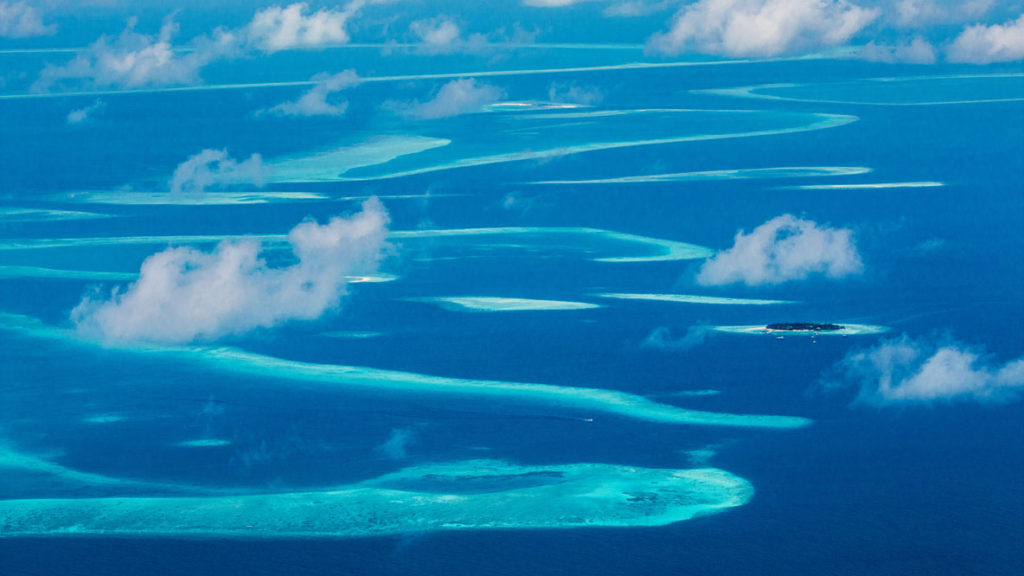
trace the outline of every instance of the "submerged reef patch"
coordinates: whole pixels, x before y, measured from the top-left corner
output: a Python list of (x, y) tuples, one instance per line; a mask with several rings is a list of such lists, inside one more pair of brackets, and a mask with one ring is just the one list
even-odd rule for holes
[(233, 443), (229, 440), (216, 438), (203, 438), (179, 442), (176, 446), (186, 448), (216, 448), (229, 446)]
[(32, 266), (16, 266), (0, 265), (0, 279), (33, 278), (57, 280), (72, 280), (124, 282), (134, 280), (138, 275), (133, 272), (124, 272), (60, 269)]
[(341, 175), (354, 169), (386, 163), (402, 156), (414, 154), (449, 145), (451, 140), (421, 136), (379, 136), (362, 142), (321, 151), (282, 158), (270, 163), (270, 181), (280, 183), (307, 182), (328, 182), (342, 180)]
[(519, 466), (490, 460), (413, 467), (361, 483), (321, 491), (190, 497), (142, 497), (0, 500), (0, 537), (33, 536), (181, 537), (192, 536), (268, 539), (304, 537), (339, 538), (387, 535), (445, 530), (519, 529), (561, 529), (577, 527), (659, 526), (719, 512), (747, 503), (754, 490), (743, 478), (715, 468), (680, 470), (640, 468), (602, 464), (574, 464), (550, 466)]
[[(193, 366), (201, 366), (211, 370), (263, 378), (317, 383), (325, 390), (351, 389), (369, 389), (392, 392), (465, 395), (517, 402), (530, 402), (573, 411), (596, 412), (658, 423), (788, 429), (809, 425), (811, 420), (795, 416), (735, 414), (693, 410), (654, 401), (642, 396), (616, 390), (531, 383), (453, 378), (345, 365), (319, 364), (282, 359), (225, 347), (136, 346), (115, 349), (127, 354), (143, 354), (171, 359), (178, 358)], [(0, 329), (15, 332), (30, 338), (61, 341), (103, 349), (100, 344), (79, 338), (74, 332), (48, 326), (33, 318), (12, 314), (0, 313)]]
[[(49, 457), (24, 452), (8, 444), (0, 438), (0, 476), (5, 482), (0, 484), (0, 496), (9, 496), (12, 491), (19, 494), (26, 492), (30, 494), (47, 493), (54, 490), (71, 490), (78, 494), (85, 490), (93, 494), (129, 493), (190, 494), (206, 494), (216, 492), (214, 489), (171, 483), (116, 477), (79, 470), (65, 466)], [(3, 513), (0, 513), (0, 537), (4, 537)]]
[(800, 190), (865, 190), (888, 189), (904, 189), (927, 188), (943, 187), (944, 183), (935, 181), (909, 181), (905, 182), (858, 183), (836, 184), (822, 184), (791, 186), (785, 188)]
[(163, 192), (128, 190), (112, 190), (110, 191), (81, 191), (50, 196), (50, 200), (90, 204), (131, 205), (145, 206), (154, 205), (240, 205), (312, 201), (322, 201), (330, 199), (328, 195), (310, 192), (239, 191), (205, 191), (201, 193)]
[(506, 312), (529, 311), (555, 311), (578, 310), (600, 308), (599, 305), (582, 302), (496, 297), (464, 296), (462, 297), (424, 297), (408, 298), (404, 300), (434, 304), (446, 310), (460, 312)]
[[(626, 263), (673, 261), (707, 258), (715, 253), (710, 248), (678, 241), (585, 227), (503, 227), (499, 228), (475, 228), (389, 231), (388, 240), (411, 242), (426, 240), (437, 241), (470, 238), (475, 240), (474, 246), (506, 245), (509, 236), (521, 243), (533, 243), (548, 246), (556, 243), (589, 254), (598, 249), (602, 252), (615, 252), (603, 246), (616, 244), (626, 248), (625, 253), (640, 252), (638, 255), (591, 257), (592, 261)], [(15, 251), (91, 247), (115, 247), (137, 245), (168, 246), (190, 246), (213, 245), (225, 240), (248, 240), (261, 242), (268, 250), (282, 249), (287, 246), (287, 236), (282, 234), (250, 234), (246, 235), (184, 235), (17, 239), (0, 241), (0, 251)], [(377, 274), (378, 281), (394, 277)]]
[[(526, 114), (519, 112), (494, 112), (475, 118), (472, 129), (448, 138), (412, 134), (379, 136), (344, 142), (334, 149), (295, 154), (269, 161), (269, 182), (286, 183), (377, 180), (410, 176), (438, 171), (524, 161), (540, 161), (581, 153), (645, 146), (776, 135), (833, 128), (856, 121), (856, 117), (835, 114), (746, 110), (702, 110), (665, 108), (659, 109), (561, 111), (557, 109), (537, 110)], [(694, 126), (712, 126), (708, 131), (695, 131)], [(511, 116), (515, 123), (511, 127), (505, 121)]]
[(30, 208), (6, 207), (0, 209), (0, 223), (45, 222), (55, 222), (77, 220), (99, 219), (110, 218), (114, 216), (107, 214), (78, 211), (57, 210)]
[(694, 90), (699, 93), (759, 99), (801, 102), (885, 106), (923, 106), (1013, 102), (1024, 101), (1024, 74), (1016, 73), (1001, 74), (971, 74), (940, 76), (915, 76), (861, 79), (850, 81), (815, 84), (809, 83), (768, 84), (722, 89)]
[(752, 305), (756, 306), (794, 304), (795, 301), (786, 300), (752, 299), (685, 294), (651, 294), (629, 293), (601, 293), (593, 295), (598, 297), (623, 300), (635, 300), (692, 304), (723, 305)]
[(859, 175), (871, 172), (870, 168), (839, 166), (821, 166), (819, 167), (785, 167), (734, 169), (654, 174), (578, 180), (554, 180), (529, 182), (538, 185), (576, 185), (599, 184), (632, 184), (670, 182), (729, 181), (733, 180), (818, 177)]

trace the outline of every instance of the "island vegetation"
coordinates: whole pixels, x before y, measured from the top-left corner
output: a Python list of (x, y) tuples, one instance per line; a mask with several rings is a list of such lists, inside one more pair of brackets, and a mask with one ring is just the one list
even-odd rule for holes
[(778, 323), (770, 324), (765, 327), (767, 331), (804, 331), (823, 332), (845, 330), (844, 326), (835, 324), (827, 323), (787, 322), (789, 323)]

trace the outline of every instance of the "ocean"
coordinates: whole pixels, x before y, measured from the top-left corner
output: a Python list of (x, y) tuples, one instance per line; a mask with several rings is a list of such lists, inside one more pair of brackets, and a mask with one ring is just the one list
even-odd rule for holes
[[(651, 58), (641, 47), (568, 46), (567, 42), (486, 54), (424, 54), (375, 46), (296, 51), (212, 63), (194, 87), (31, 92), (28, 72), (57, 58), (39, 53), (0, 53), (10, 71), (0, 99), (0, 572), (3, 576), (126, 574), (1019, 574), (1024, 568), (1024, 419), (1012, 365), (1024, 349), (1024, 77), (1019, 64), (907, 66), (841, 58), (734, 60)], [(821, 230), (847, 230), (860, 261), (855, 272), (810, 273), (779, 282), (706, 283), (707, 260), (784, 213)], [(237, 265), (242, 283), (197, 281), (192, 303), (121, 328), (120, 317), (78, 307), (129, 293), (146, 258), (178, 246), (209, 254), (239, 238), (260, 239), (259, 262)], [(290, 313), (288, 269), (310, 275), (301, 286), (310, 302), (324, 266), (285, 236), (300, 223), (359, 213), (376, 197), (388, 219), (380, 256), (346, 259), (345, 281), (322, 309)], [(864, 355), (902, 342), (923, 355), (942, 348), (975, 354), (968, 370), (950, 360), (948, 378), (914, 366), (886, 371), (883, 381), (925, 386), (925, 397), (890, 395), (851, 367)], [(344, 90), (344, 115), (294, 118), (272, 110), (310, 89), (314, 73), (356, 70), (362, 82)], [(461, 78), (492, 96), (461, 114), (418, 107)], [(724, 332), (716, 328), (801, 321), (872, 327), (865, 334)], [(226, 162), (172, 192), (175, 170), (200, 150), (226, 151)], [(160, 330), (217, 309), (238, 300), (225, 321), (183, 339)], [(312, 494), (344, 511), (335, 522), (296, 495)], [(945, 382), (1007, 387), (941, 396)], [(663, 472), (691, 469), (724, 471), (724, 480)], [(203, 261), (193, 260), (164, 289), (173, 292)], [(85, 122), (68, 123), (68, 112), (96, 105)], [(233, 525), (218, 506), (243, 509)], [(255, 177), (242, 165), (258, 153)]]

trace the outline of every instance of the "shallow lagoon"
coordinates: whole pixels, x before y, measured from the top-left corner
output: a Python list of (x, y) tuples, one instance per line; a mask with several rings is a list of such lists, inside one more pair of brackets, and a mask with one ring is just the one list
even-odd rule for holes
[[(856, 117), (824, 114), (784, 114), (734, 110), (640, 109), (634, 110), (584, 111), (577, 112), (543, 111), (527, 114), (518, 111), (507, 113), (494, 111), (471, 116), (466, 127), (461, 119), (447, 119), (442, 126), (426, 121), (421, 129), (428, 133), (447, 134), (453, 131), (461, 137), (398, 136), (372, 139), (324, 152), (271, 162), (271, 178), (277, 182), (303, 182), (333, 180), (368, 180), (416, 175), (432, 172), (513, 162), (536, 161), (589, 152), (666, 144), (764, 136), (828, 129), (854, 122)], [(708, 132), (696, 132), (706, 126)]]

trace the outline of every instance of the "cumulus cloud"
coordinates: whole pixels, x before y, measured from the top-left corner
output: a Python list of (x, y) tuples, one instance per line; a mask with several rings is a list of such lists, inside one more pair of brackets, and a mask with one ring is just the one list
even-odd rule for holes
[(860, 56), (866, 60), (880, 62), (901, 62), (915, 64), (934, 64), (937, 59), (936, 51), (933, 45), (922, 37), (918, 36), (907, 42), (893, 45), (869, 43), (861, 49)]
[(330, 44), (346, 43), (350, 40), (346, 27), (349, 21), (367, 2), (360, 0), (354, 0), (340, 9), (321, 8), (315, 12), (310, 11), (309, 7), (305, 2), (294, 3), (284, 7), (274, 5), (258, 11), (244, 30), (245, 39), (249, 45), (268, 53), (297, 48), (315, 48)]
[(410, 29), (426, 49), (441, 50), (447, 49), (459, 40), (461, 32), (457, 23), (444, 15), (433, 19), (413, 21), (410, 25)]
[(205, 149), (199, 153), (191, 156), (177, 167), (170, 181), (170, 192), (177, 194), (183, 193), (200, 194), (210, 187), (238, 184), (248, 184), (263, 185), (267, 171), (259, 154), (254, 154), (244, 161), (239, 162), (230, 157), (226, 150)]
[(365, 274), (375, 271), (386, 250), (388, 215), (380, 202), (375, 197), (363, 203), (361, 212), (347, 217), (335, 217), (323, 225), (311, 220), (301, 223), (291, 230), (287, 238), (297, 262), (287, 267), (271, 267), (261, 256), (261, 243), (252, 240), (224, 241), (209, 253), (188, 247), (171, 248), (148, 257), (143, 263), (138, 280), (125, 289), (116, 288), (106, 299), (98, 294), (84, 297), (71, 313), (71, 318), (81, 336), (113, 343), (138, 342), (180, 343), (199, 340), (207, 341), (231, 334), (240, 334), (259, 328), (268, 328), (291, 320), (313, 320), (338, 307), (347, 290), (346, 276), (355, 273)]
[(33, 6), (22, 1), (11, 2), (7, 1), (0, 1), (0, 38), (21, 38), (50, 35), (56, 33), (56, 26), (51, 24), (44, 24), (42, 15), (38, 9)]
[(1024, 13), (1015, 20), (1006, 23), (987, 26), (980, 24), (967, 27), (953, 42), (947, 50), (947, 57), (948, 61), (982, 64), (1020, 60), (1024, 59)]
[(983, 350), (949, 340), (935, 344), (925, 339), (913, 340), (905, 335), (897, 339), (884, 340), (873, 348), (851, 352), (833, 368), (834, 375), (825, 377), (824, 382), (827, 387), (851, 387), (859, 390), (856, 402), (875, 405), (926, 404), (941, 402), (968, 402), (995, 403), (1018, 400), (1024, 390), (1024, 356), (1001, 365), (985, 354)]
[(668, 350), (685, 350), (693, 348), (703, 343), (711, 331), (710, 326), (700, 325), (690, 326), (683, 337), (674, 337), (671, 330), (667, 327), (660, 327), (651, 332), (640, 344), (640, 348), (646, 348)]
[(483, 106), (497, 101), (503, 97), (503, 91), (497, 87), (471, 79), (457, 79), (444, 84), (431, 99), (423, 102), (390, 104), (389, 107), (405, 115), (421, 119), (434, 119), (447, 117), (479, 111)]
[(682, 8), (676, 15), (669, 31), (652, 36), (648, 42), (648, 51), (672, 55), (687, 51), (734, 56), (772, 56), (839, 45), (843, 44), (878, 16), (879, 10), (859, 7), (844, 0), (700, 0)]
[(102, 100), (97, 99), (90, 105), (83, 108), (73, 110), (67, 114), (66, 120), (68, 124), (81, 124), (91, 119), (91, 116), (103, 108), (105, 104)]
[(951, 24), (975, 21), (983, 16), (991, 10), (995, 4), (994, 0), (958, 0), (954, 1), (926, 0), (897, 0), (886, 7), (887, 19), (899, 26), (914, 28), (939, 24)]
[(423, 54), (471, 53), (478, 54), (490, 52), (494, 49), (494, 43), (525, 43), (531, 41), (536, 34), (525, 30), (516, 24), (511, 27), (511, 37), (506, 32), (505, 27), (489, 35), (476, 33), (463, 36), (460, 26), (448, 16), (439, 16), (433, 18), (413, 21), (408, 28), (417, 41), (416, 50)]
[(190, 83), (198, 80), (198, 72), (202, 66), (232, 51), (235, 40), (229, 32), (218, 30), (213, 38), (200, 38), (193, 42), (193, 50), (186, 53), (176, 52), (170, 42), (179, 29), (174, 20), (166, 19), (157, 37), (135, 32), (136, 19), (132, 18), (117, 38), (102, 37), (66, 64), (61, 66), (48, 65), (33, 86), (33, 90), (46, 90), (56, 87), (74, 87), (78, 86), (135, 88)]
[(269, 112), (276, 114), (291, 116), (341, 116), (345, 114), (348, 106), (347, 101), (332, 98), (333, 94), (359, 84), (359, 78), (354, 70), (346, 70), (333, 75), (322, 74), (312, 77), (318, 83), (296, 100), (282, 103), (271, 108)]
[(212, 61), (259, 52), (270, 53), (290, 49), (311, 49), (334, 43), (345, 43), (350, 39), (345, 26), (370, 0), (353, 0), (341, 9), (322, 8), (314, 12), (304, 3), (294, 3), (284, 7), (277, 5), (258, 10), (247, 25), (236, 29), (218, 28), (209, 36), (199, 36), (186, 43), (187, 51), (175, 50), (172, 41), (178, 30), (178, 25), (168, 17), (156, 36), (135, 32), (136, 19), (132, 18), (120, 35), (115, 38), (103, 36), (64, 65), (46, 67), (33, 87), (36, 91), (54, 88), (105, 87), (135, 88), (195, 83), (200, 80), (199, 71)]
[(587, 105), (598, 104), (603, 98), (603, 94), (599, 88), (592, 86), (581, 86), (575, 83), (556, 83), (549, 84), (548, 94), (549, 100), (553, 102), (567, 103)]
[(737, 232), (733, 247), (718, 252), (704, 263), (697, 278), (698, 283), (705, 285), (722, 285), (740, 282), (750, 285), (776, 284), (820, 274), (832, 279), (836, 279), (861, 272), (863, 267), (851, 230), (830, 228), (786, 214), (772, 219), (754, 229), (751, 233)]

